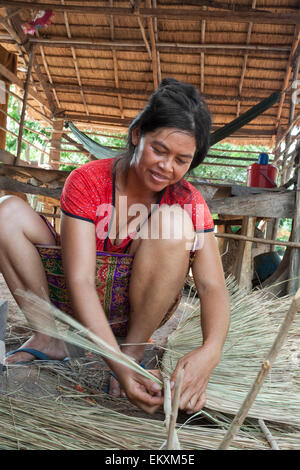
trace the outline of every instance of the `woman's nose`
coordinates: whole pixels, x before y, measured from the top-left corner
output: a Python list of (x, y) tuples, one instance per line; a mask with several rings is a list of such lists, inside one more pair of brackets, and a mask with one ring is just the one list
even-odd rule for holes
[(158, 166), (162, 169), (166, 171), (172, 171), (172, 160), (169, 158), (163, 158), (165, 159), (161, 160), (158, 162)]

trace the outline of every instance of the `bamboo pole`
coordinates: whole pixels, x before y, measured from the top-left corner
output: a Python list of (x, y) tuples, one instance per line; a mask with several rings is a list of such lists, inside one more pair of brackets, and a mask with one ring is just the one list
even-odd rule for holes
[(244, 421), (250, 409), (263, 385), (263, 384), (283, 345), (283, 344), (287, 337), (289, 329), (294, 320), (295, 317), (300, 308), (300, 290), (299, 288), (292, 301), (291, 305), (270, 350), (262, 364), (259, 372), (250, 390), (230, 426), (218, 448), (218, 450), (227, 450)]
[[(275, 46), (235, 44), (218, 44), (214, 43), (208, 44), (195, 44), (163, 42), (158, 42), (156, 47), (164, 49), (164, 51), (174, 52), (180, 48), (186, 52), (195, 51), (196, 54), (202, 51), (208, 52), (209, 50), (218, 51), (222, 50), (222, 54), (226, 51), (235, 52), (233, 51), (252, 52), (268, 52), (281, 54), (284, 53), (289, 53), (290, 49), (289, 47), (281, 46)], [(78, 48), (94, 48), (113, 47), (118, 49), (123, 47), (138, 51), (145, 48), (148, 50), (150, 44), (143, 41), (105, 41), (76, 38), (75, 37), (69, 40), (63, 37), (54, 37), (49, 39), (37, 38), (29, 38), (29, 44), (41, 44), (50, 47), (66, 47), (70, 48), (72, 46)]]
[(170, 419), (169, 429), (167, 443), (167, 450), (176, 450), (178, 449), (177, 440), (175, 437), (175, 429), (180, 399), (180, 395), (181, 391), (184, 372), (182, 369), (178, 374), (177, 379), (175, 385), (174, 397), (172, 405), (172, 409)]
[(34, 49), (32, 46), (30, 49), (28, 66), (26, 80), (24, 85), (24, 89), (23, 102), (19, 128), (17, 147), (17, 151), (16, 156), (14, 161), (14, 165), (15, 165), (19, 164), (20, 160), (21, 150), (22, 138), (24, 122), (25, 118), (26, 108), (28, 96), (28, 92), (30, 80), (30, 77), (33, 63), (34, 53)]
[[(148, 18), (147, 23), (148, 21), (148, 30), (150, 38), (151, 49), (152, 61), (152, 69), (153, 77), (154, 89), (158, 88), (159, 79), (158, 81), (158, 73), (157, 54), (157, 50), (155, 38), (153, 20), (152, 18)], [(148, 8), (152, 8), (152, 1), (150, 0), (146, 0), (146, 5)]]
[(284, 246), (294, 248), (300, 248), (300, 243), (294, 242), (285, 241), (273, 240), (263, 239), (254, 237), (250, 237), (243, 235), (230, 234), (224, 233), (225, 234), (218, 233), (214, 233), (215, 237), (221, 237), (250, 242), (255, 243), (267, 244), (269, 245)]

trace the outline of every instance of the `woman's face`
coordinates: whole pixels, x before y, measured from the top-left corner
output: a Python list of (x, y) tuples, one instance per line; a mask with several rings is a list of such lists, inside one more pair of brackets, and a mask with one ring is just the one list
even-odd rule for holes
[(139, 179), (144, 187), (151, 191), (159, 192), (169, 185), (177, 183), (185, 174), (189, 170), (196, 148), (196, 142), (194, 137), (190, 134), (182, 130), (175, 128), (161, 128), (140, 137), (137, 129), (132, 130), (132, 143), (137, 147), (131, 163), (135, 170)]

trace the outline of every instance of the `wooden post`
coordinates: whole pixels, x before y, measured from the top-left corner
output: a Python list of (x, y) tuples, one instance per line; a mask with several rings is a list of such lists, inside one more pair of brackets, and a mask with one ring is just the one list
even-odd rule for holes
[(19, 128), (18, 140), (17, 145), (17, 153), (14, 161), (14, 165), (18, 165), (20, 161), (21, 150), (22, 140), (24, 122), (25, 118), (26, 108), (28, 96), (28, 92), (29, 86), (32, 67), (34, 55), (34, 49), (32, 45), (29, 54), (29, 59), (26, 80), (24, 86), (23, 102)]
[[(300, 156), (300, 147), (299, 145), (297, 152), (295, 160), (296, 170), (295, 168), (296, 186), (296, 198), (291, 237), (293, 242), (300, 242), (300, 172), (299, 168)], [(299, 287), (300, 283), (299, 275), (300, 277), (300, 249), (294, 248), (291, 251), (289, 276), (288, 293), (293, 296)]]
[[(239, 243), (237, 259), (234, 270), (234, 274), (241, 289), (251, 290), (252, 286), (252, 243), (248, 241), (240, 241)], [(250, 238), (254, 236), (255, 228), (256, 217), (243, 217), (242, 231), (242, 235)]]
[(52, 168), (58, 170), (59, 168), (60, 162), (61, 142), (63, 133), (64, 121), (62, 120), (55, 120), (53, 123), (53, 130), (51, 142), (50, 156), (50, 160), (49, 162)]

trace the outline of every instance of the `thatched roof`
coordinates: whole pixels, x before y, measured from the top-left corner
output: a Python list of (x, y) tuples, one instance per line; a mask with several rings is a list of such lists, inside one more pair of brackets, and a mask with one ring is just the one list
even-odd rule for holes
[[(283, 95), (282, 100), (235, 134), (234, 139), (238, 137), (254, 142), (269, 142), (288, 127), (291, 95), (290, 85), (293, 79), (293, 66), (299, 53), (300, 27), (299, 0), (185, 0), (105, 1), (49, 0), (47, 4), (43, 1), (11, 1), (0, 1), (3, 16), (11, 15), (0, 27), (0, 44), (7, 49), (19, 54), (18, 77), (25, 81), (23, 57), (28, 61), (28, 51), (31, 44), (35, 45), (35, 61), (32, 72), (36, 91), (47, 105), (41, 110), (52, 120), (54, 116), (72, 120), (76, 123), (94, 123), (99, 128), (125, 128), (146, 103), (150, 94), (156, 87), (161, 78), (173, 77), (196, 85), (206, 98), (213, 116), (214, 128), (223, 126), (275, 91), (290, 89)], [(33, 36), (24, 36), (20, 24), (33, 19), (38, 10), (51, 8), (56, 12), (50, 27), (42, 29)], [(34, 99), (28, 102), (40, 113), (41, 108)], [(27, 40), (23, 47), (15, 43), (19, 37), (19, 44)], [(295, 114), (299, 114), (300, 108), (297, 104)]]

